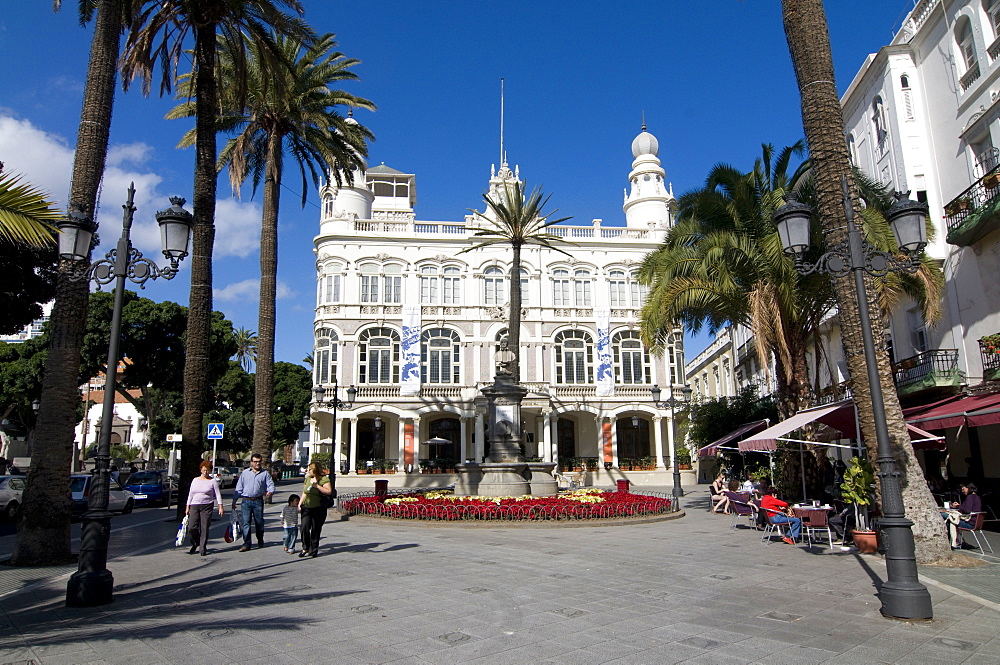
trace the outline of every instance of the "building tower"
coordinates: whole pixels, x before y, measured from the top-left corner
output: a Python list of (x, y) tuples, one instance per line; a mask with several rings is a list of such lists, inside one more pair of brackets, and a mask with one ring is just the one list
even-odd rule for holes
[(647, 131), (644, 123), (640, 132), (632, 142), (632, 152), (634, 159), (629, 177), (630, 190), (625, 192), (623, 208), (626, 216), (626, 223), (629, 228), (670, 229), (673, 222), (673, 209), (676, 202), (673, 195), (672, 186), (665, 183), (664, 177), (665, 173), (658, 157), (659, 146), (656, 137)]

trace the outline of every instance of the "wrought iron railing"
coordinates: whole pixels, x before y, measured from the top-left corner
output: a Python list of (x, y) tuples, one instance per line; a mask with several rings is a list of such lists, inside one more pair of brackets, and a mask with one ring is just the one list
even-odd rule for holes
[(949, 233), (959, 228), (978, 209), (992, 202), (1000, 196), (1000, 165), (997, 165), (975, 182), (946, 205), (944, 210)]
[(984, 380), (1000, 380), (1000, 334), (995, 334), (983, 338), (978, 341), (980, 349), (983, 370)]
[(894, 381), (898, 389), (919, 381), (932, 374), (950, 374), (957, 371), (958, 359), (958, 351), (953, 349), (938, 349), (921, 353), (893, 364)]

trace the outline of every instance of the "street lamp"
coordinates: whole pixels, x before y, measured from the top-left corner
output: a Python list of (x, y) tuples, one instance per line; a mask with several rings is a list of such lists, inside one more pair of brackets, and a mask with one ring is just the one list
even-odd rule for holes
[(171, 263), (168, 267), (160, 268), (131, 245), (130, 232), (135, 211), (134, 200), (135, 189), (133, 182), (129, 188), (123, 216), (123, 231), (115, 249), (109, 251), (103, 259), (86, 265), (96, 225), (78, 209), (72, 210), (67, 219), (57, 224), (60, 231), (59, 243), (60, 259), (77, 262), (77, 266), (68, 275), (74, 281), (88, 280), (101, 285), (115, 281), (113, 310), (110, 331), (102, 416), (93, 482), (82, 527), (78, 569), (68, 580), (66, 602), (68, 606), (84, 607), (102, 605), (112, 602), (113, 574), (106, 568), (111, 515), (108, 511), (111, 442), (121, 330), (121, 322), (126, 278), (144, 288), (146, 280), (159, 278), (172, 279), (178, 271), (179, 261), (187, 255), (192, 215), (182, 208), (184, 199), (171, 196), (172, 207), (156, 213), (161, 232), (162, 250)]
[[(671, 394), (669, 399), (662, 401), (660, 399), (662, 390), (655, 384), (651, 389), (652, 400), (658, 408), (669, 408), (670, 414), (671, 428), (674, 428), (674, 412), (675, 408), (686, 405), (690, 400), (692, 390), (689, 385), (685, 385), (681, 391), (683, 399), (677, 400), (674, 396), (671, 388)], [(678, 444), (674, 435), (673, 429), (671, 429), (671, 440), (673, 443), (672, 463), (673, 473), (673, 483), (672, 496), (679, 498), (685, 495), (681, 485), (681, 479), (677, 452)]]
[[(330, 472), (334, 474), (334, 456), (339, 436), (337, 418), (337, 412), (338, 408), (351, 408), (355, 401), (358, 390), (352, 385), (346, 390), (348, 398), (346, 402), (338, 398), (339, 387), (336, 376), (333, 377), (333, 384), (332, 399), (328, 400), (325, 399), (326, 389), (319, 385), (315, 386), (313, 390), (314, 396), (314, 404), (318, 407), (332, 407), (333, 411), (333, 443), (331, 447)], [(335, 460), (339, 463), (341, 460)]]
[(886, 550), (887, 581), (880, 588), (881, 612), (885, 617), (930, 619), (933, 614), (929, 592), (918, 580), (912, 522), (905, 517), (899, 472), (891, 449), (864, 276), (864, 271), (874, 276), (883, 276), (891, 272), (915, 273), (920, 265), (919, 253), (926, 244), (925, 226), (928, 205), (908, 199), (906, 194), (896, 193), (897, 200), (886, 215), (904, 257), (876, 250), (865, 241), (854, 221), (854, 213), (846, 176), (842, 176), (843, 203), (847, 224), (847, 239), (833, 245), (813, 264), (806, 263), (803, 256), (810, 244), (809, 237), (812, 209), (789, 195), (786, 204), (772, 213), (785, 251), (794, 259), (796, 271), (804, 275), (819, 272), (841, 278), (853, 272), (876, 433), (878, 474), (881, 480), (883, 517), (879, 522), (882, 540)]

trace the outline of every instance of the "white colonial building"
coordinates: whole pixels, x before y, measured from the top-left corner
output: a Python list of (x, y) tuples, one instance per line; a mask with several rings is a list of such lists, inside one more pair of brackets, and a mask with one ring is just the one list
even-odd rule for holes
[[(423, 460), (481, 460), (486, 453), (483, 386), (494, 381), (494, 354), (507, 331), (511, 250), (502, 245), (460, 253), (476, 245), (475, 232), (484, 227), (478, 214), (449, 221), (423, 221), (416, 219), (416, 176), (381, 165), (356, 173), (353, 186), (328, 184), (321, 190), (322, 212), (315, 248), (318, 287), (315, 323), (314, 382), (325, 390), (324, 404), (314, 404), (309, 448), (314, 452), (329, 452), (352, 473), (372, 460), (404, 470), (418, 467)], [(652, 356), (639, 341), (638, 318), (646, 291), (635, 278), (640, 261), (661, 242), (673, 219), (674, 196), (660, 165), (657, 139), (644, 128), (632, 143), (633, 162), (624, 201), (625, 225), (608, 225), (597, 219), (586, 225), (557, 225), (551, 232), (575, 243), (564, 247), (569, 255), (533, 246), (523, 249), (520, 279), (524, 295), (521, 337), (521, 383), (530, 390), (522, 408), (525, 454), (548, 462), (583, 457), (602, 468), (644, 458), (661, 470), (668, 466), (673, 448), (673, 428), (669, 411), (661, 411), (650, 401), (653, 384), (679, 391), (684, 386), (682, 334), (678, 329), (663, 355)], [(500, 196), (505, 184), (521, 180), (506, 162), (489, 174), (488, 195)], [(336, 396), (346, 401), (348, 385), (357, 388), (355, 405), (335, 411), (329, 403)]]

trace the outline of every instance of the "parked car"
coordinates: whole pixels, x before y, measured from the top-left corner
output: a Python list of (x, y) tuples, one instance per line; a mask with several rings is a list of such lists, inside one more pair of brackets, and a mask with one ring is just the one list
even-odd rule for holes
[(25, 476), (0, 476), (0, 511), (2, 511), (2, 516), (9, 520), (13, 520), (17, 515), (19, 507), (22, 503), (22, 495), (25, 485)]
[[(71, 478), (72, 510), (74, 515), (80, 515), (87, 510), (90, 492), (93, 485), (94, 476), (90, 474), (73, 474)], [(131, 513), (135, 505), (135, 501), (133, 493), (122, 488), (117, 481), (109, 477), (109, 496), (108, 511), (113, 512), (119, 512), (123, 514)]]
[(232, 474), (227, 467), (215, 467), (211, 475), (219, 484), (221, 488), (224, 488), (236, 485), (237, 475)]
[(168, 498), (168, 491), (173, 483), (165, 470), (150, 470), (134, 472), (126, 481), (125, 489), (133, 493), (136, 505), (147, 504), (161, 504), (166, 505)]

